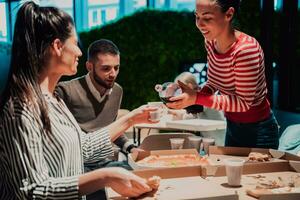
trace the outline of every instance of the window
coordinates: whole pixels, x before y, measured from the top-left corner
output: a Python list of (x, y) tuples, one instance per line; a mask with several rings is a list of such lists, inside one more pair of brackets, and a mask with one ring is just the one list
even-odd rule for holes
[[(100, 0), (102, 1), (96, 0), (88, 0), (88, 4), (91, 5), (103, 5), (114, 4), (118, 4), (119, 2), (119, 0)], [(124, 0), (120, 0), (122, 1)], [(125, 0), (127, 1), (129, 0)]]
[(105, 23), (106, 21), (106, 10), (101, 10), (101, 19), (102, 23)]
[(192, 11), (196, 8), (195, 7), (196, 0), (177, 0), (177, 3), (176, 10), (187, 10)]
[(112, 20), (117, 19), (118, 15), (118, 10), (115, 6), (114, 8), (107, 8), (106, 11), (106, 21), (108, 22)]
[(195, 8), (195, 4), (196, 0), (150, 0), (149, 5), (151, 7), (156, 9), (169, 10), (174, 10), (178, 11), (187, 10), (193, 11)]
[(69, 14), (70, 16), (74, 17), (73, 10), (73, 0), (63, 0), (65, 1), (57, 0), (41, 0), (36, 2), (39, 3), (40, 6), (52, 6), (57, 7), (63, 10)]
[(135, 10), (139, 10), (145, 8), (147, 8), (147, 0), (135, 0), (133, 5), (133, 9)]
[(92, 13), (92, 20), (93, 24), (97, 24), (98, 20), (98, 11), (97, 10), (93, 10)]
[(119, 1), (120, 0), (101, 0), (103, 1), (95, 0), (88, 0), (87, 10), (88, 14), (88, 20), (87, 18), (88, 23), (88, 27), (91, 28), (102, 25), (112, 20), (118, 19)]
[(7, 14), (6, 5), (3, 1), (3, 3), (0, 3), (0, 42), (7, 42), (8, 40), (8, 28), (7, 24), (8, 14), (7, 16), (6, 12)]
[(90, 9), (88, 13), (88, 27), (91, 28), (92, 28), (98, 25), (101, 25), (100, 16), (99, 18), (100, 14), (100, 9), (98, 8), (93, 8), (95, 9)]
[(281, 9), (282, 5), (282, 0), (274, 0), (274, 10), (277, 11)]

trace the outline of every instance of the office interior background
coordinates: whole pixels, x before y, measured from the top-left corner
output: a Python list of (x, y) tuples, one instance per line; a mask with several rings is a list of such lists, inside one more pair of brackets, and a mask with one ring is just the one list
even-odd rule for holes
[[(35, 0), (40, 6), (55, 6), (61, 8), (73, 17), (80, 40), (80, 44), (84, 53), (80, 63), (77, 76), (83, 75), (86, 71), (84, 65), (86, 48), (93, 40), (105, 37), (114, 41), (119, 47), (121, 51), (121, 70), (118, 80), (124, 89), (124, 101), (122, 105), (124, 108), (131, 109), (149, 101), (159, 100), (153, 88), (154, 84), (173, 80), (177, 74), (183, 71), (189, 71), (195, 74), (199, 84), (206, 82), (206, 57), (201, 34), (195, 29), (193, 13), (196, 0), (63, 0)], [(266, 76), (268, 81), (269, 98), (282, 130), (290, 124), (300, 123), (300, 6), (300, 0), (242, 0), (241, 7), (242, 18), (238, 22), (241, 28), (249, 29), (250, 33), (258, 39), (264, 50), (266, 67)], [(27, 0), (0, 0), (0, 95), (3, 91), (9, 71), (10, 55), (10, 49), (13, 36), (15, 18), (19, 7)], [(75, 77), (63, 77), (64, 81)]]

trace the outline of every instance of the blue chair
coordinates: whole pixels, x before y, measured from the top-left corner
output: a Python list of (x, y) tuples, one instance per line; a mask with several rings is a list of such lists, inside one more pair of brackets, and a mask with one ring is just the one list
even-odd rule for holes
[(279, 145), (278, 149), (282, 151), (285, 151), (290, 153), (297, 154), (299, 151), (300, 153), (300, 124), (294, 124), (296, 125), (291, 125), (286, 128), (282, 134), (279, 140)]

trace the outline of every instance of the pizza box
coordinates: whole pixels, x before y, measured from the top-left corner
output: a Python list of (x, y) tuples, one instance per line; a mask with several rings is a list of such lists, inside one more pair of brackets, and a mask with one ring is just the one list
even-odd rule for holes
[[(259, 165), (244, 165), (243, 169), (243, 173), (240, 187), (232, 187), (228, 186), (226, 174), (224, 166), (219, 166), (214, 174), (209, 174), (212, 176), (207, 176), (206, 179), (224, 187), (231, 191), (237, 192), (239, 196), (239, 199), (248, 200), (260, 199), (261, 200), (283, 200), (281, 199), (290, 200), (300, 200), (300, 161), (288, 161), (284, 163), (268, 163), (266, 162)], [(264, 186), (268, 185), (279, 184), (284, 183), (284, 187), (269, 189), (266, 188), (262, 189), (257, 189), (256, 186), (263, 184)], [(298, 184), (298, 187), (287, 187), (292, 180), (297, 180)], [(207, 172), (204, 166), (202, 169), (202, 177), (205, 177)]]
[[(147, 179), (152, 176), (159, 176), (162, 178), (160, 186), (157, 192), (150, 193), (139, 198), (138, 199), (199, 199), (230, 199), (253, 200), (257, 199), (264, 200), (280, 200), (284, 199), (289, 200), (300, 200), (300, 194), (298, 189), (294, 189), (288, 192), (282, 191), (279, 194), (278, 191), (269, 190), (266, 192), (256, 191), (255, 188), (258, 182), (264, 179), (263, 181), (268, 181), (279, 180), (278, 176), (283, 180), (288, 180), (293, 176), (300, 176), (300, 161), (289, 161), (284, 163), (264, 163), (259, 167), (256, 165), (252, 165), (244, 166), (244, 168), (240, 187), (232, 187), (228, 186), (224, 166), (218, 166), (218, 168), (222, 170), (212, 176), (206, 176), (204, 168), (199, 166), (157, 169), (152, 169), (136, 170), (133, 172), (137, 175)], [(111, 189), (107, 187), (107, 199), (119, 200), (126, 199), (121, 197)]]
[(166, 126), (169, 128), (180, 129), (192, 131), (205, 131), (222, 130), (226, 129), (226, 121), (221, 120), (217, 120), (199, 119), (190, 119), (188, 120), (180, 120), (168, 121), (166, 122)]
[[(173, 155), (188, 154), (192, 154), (200, 157), (200, 156), (196, 149), (180, 149), (178, 150), (161, 150), (147, 151), (135, 153), (132, 153), (128, 154), (128, 163), (134, 170), (139, 169), (148, 169), (159, 168), (157, 167), (152, 167), (138, 164), (137, 161), (141, 160), (151, 155)], [(176, 167), (175, 165), (174, 167)]]
[[(300, 157), (297, 156), (289, 153), (277, 150), (271, 149), (256, 148), (238, 147), (233, 147), (213, 146), (209, 146), (209, 156), (208, 158), (210, 165), (216, 165), (214, 166), (224, 165), (223, 160), (227, 158), (232, 158), (232, 157), (244, 159), (246, 161), (246, 165), (249, 164), (253, 164), (258, 165), (263, 163), (282, 162), (286, 162), (290, 160), (300, 161)], [(252, 152), (257, 152), (265, 154), (268, 154), (270, 158), (270, 161), (261, 162), (249, 161), (248, 163), (248, 154)]]
[[(239, 200), (236, 192), (227, 189), (213, 182), (201, 177), (201, 166), (195, 166), (193, 167), (164, 168), (162, 169), (153, 169), (135, 170), (134, 173), (146, 179), (155, 175), (161, 177), (160, 185), (157, 191), (153, 191), (138, 198), (139, 199), (174, 200), (178, 199), (185, 200), (185, 199), (192, 200)], [(114, 200), (123, 200), (127, 199), (122, 197), (115, 192), (111, 188), (107, 188), (106, 191), (107, 195), (107, 199)]]
[(240, 156), (247, 156), (252, 152), (256, 152), (265, 153), (270, 155), (274, 158), (278, 158), (286, 160), (289, 160), (300, 161), (300, 157), (290, 153), (273, 149), (258, 148), (238, 147), (233, 147), (215, 146), (209, 146), (209, 154), (227, 155)]
[[(283, 162), (269, 162), (255, 163), (251, 164), (245, 163), (243, 167), (243, 174), (265, 173), (273, 172), (290, 171), (294, 171), (299, 172), (298, 168), (293, 166), (294, 164), (292, 163), (296, 162), (296, 163), (300, 161), (285, 161)], [(215, 176), (213, 177), (220, 176), (225, 176), (226, 174), (224, 165), (215, 166), (213, 165), (209, 165), (205, 166), (202, 166), (202, 176), (204, 177)]]

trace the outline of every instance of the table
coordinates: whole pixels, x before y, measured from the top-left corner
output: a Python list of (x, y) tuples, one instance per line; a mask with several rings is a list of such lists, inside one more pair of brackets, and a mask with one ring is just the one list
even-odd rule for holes
[(138, 124), (133, 127), (133, 139), (134, 143), (138, 145), (138, 146), (140, 145), (141, 137), (141, 130), (144, 129), (154, 129), (171, 131), (174, 130), (179, 130), (177, 129), (167, 127), (165, 122), (159, 122), (161, 123), (151, 124)]
[(220, 120), (199, 119), (188, 119), (190, 120), (185, 120), (167, 121), (166, 123), (166, 127), (171, 128), (188, 131), (209, 131), (222, 130), (226, 129), (226, 121)]
[(154, 124), (138, 124), (133, 127), (133, 139), (135, 144), (140, 145), (141, 130), (144, 129), (150, 129), (167, 130), (174, 131), (172, 130), (183, 131), (194, 131), (198, 132), (203, 131), (209, 131), (222, 130), (226, 129), (226, 122), (221, 120), (217, 120), (197, 119), (191, 119), (187, 120), (173, 120), (175, 121), (170, 120), (164, 121), (164, 120), (158, 123)]

